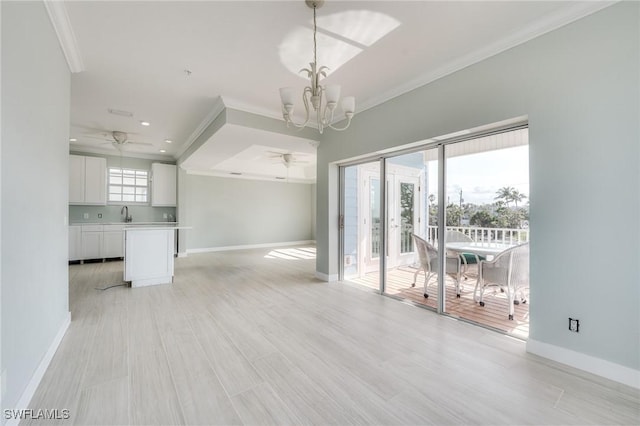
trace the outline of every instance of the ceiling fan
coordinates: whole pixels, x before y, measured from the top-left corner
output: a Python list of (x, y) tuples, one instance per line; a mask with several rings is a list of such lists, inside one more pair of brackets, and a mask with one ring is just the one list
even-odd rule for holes
[(139, 142), (129, 139), (128, 133), (121, 131), (105, 131), (98, 135), (86, 134), (84, 135), (90, 138), (106, 141), (100, 144), (111, 144), (118, 149), (120, 149), (126, 145), (152, 146), (153, 144), (146, 142)]
[(292, 153), (286, 153), (271, 151), (266, 151), (270, 154), (268, 158), (272, 159), (272, 162), (282, 162), (287, 169), (293, 165), (294, 166), (307, 164), (311, 163), (309, 161), (301, 160), (297, 156)]

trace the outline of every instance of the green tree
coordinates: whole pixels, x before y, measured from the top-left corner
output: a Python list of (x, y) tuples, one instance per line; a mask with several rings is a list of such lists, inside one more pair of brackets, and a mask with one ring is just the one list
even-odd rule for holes
[(518, 208), (518, 203), (524, 200), (527, 196), (516, 189), (515, 188), (512, 192), (511, 197), (512, 201), (514, 201), (516, 209)]
[(436, 198), (435, 194), (431, 194), (428, 196), (429, 204), (429, 225), (432, 226), (437, 226), (437, 210), (438, 206), (435, 203)]
[(452, 204), (447, 205), (446, 210), (446, 226), (459, 226), (461, 220), (462, 214), (462, 210), (459, 205), (450, 203)]
[(407, 184), (403, 183), (400, 185), (401, 193), (400, 199), (401, 207), (401, 217), (402, 223), (413, 224), (414, 212), (414, 200), (415, 202), (414, 185), (412, 184)]
[(487, 211), (485, 210), (479, 210), (472, 215), (470, 219), (470, 224), (481, 227), (496, 227), (497, 218)]
[(499, 189), (496, 193), (497, 194), (495, 198), (493, 199), (503, 201), (506, 205), (508, 208), (510, 202), (513, 201), (513, 194), (518, 191), (513, 187), (507, 186)]

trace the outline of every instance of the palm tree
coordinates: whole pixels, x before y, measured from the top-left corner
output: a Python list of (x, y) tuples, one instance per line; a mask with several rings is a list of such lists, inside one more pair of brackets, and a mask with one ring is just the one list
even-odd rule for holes
[(514, 200), (513, 198), (513, 194), (517, 192), (519, 192), (513, 187), (512, 187), (506, 186), (508, 187), (503, 187), (499, 189), (496, 193), (497, 193), (497, 196), (493, 199), (498, 200), (503, 200), (506, 204), (508, 208), (509, 206), (509, 202)]
[(524, 194), (515, 189), (514, 190), (511, 195), (512, 202), (513, 200), (515, 204), (516, 209), (518, 206), (518, 202), (520, 202), (524, 199), (528, 197)]

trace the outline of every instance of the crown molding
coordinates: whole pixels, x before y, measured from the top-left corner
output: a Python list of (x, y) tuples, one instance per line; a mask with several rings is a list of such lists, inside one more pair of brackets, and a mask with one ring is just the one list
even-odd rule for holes
[(54, 29), (56, 33), (61, 47), (68, 64), (69, 68), (72, 73), (84, 72), (85, 68), (77, 42), (67, 11), (66, 7), (63, 1), (48, 0), (44, 0), (44, 4)]
[(257, 106), (246, 103), (234, 98), (223, 96), (223, 100), (225, 105), (229, 108), (238, 110), (259, 115), (280, 120), (284, 121), (283, 120), (282, 114), (272, 109)]
[(270, 176), (264, 175), (243, 173), (242, 175), (233, 175), (229, 172), (215, 171), (208, 171), (192, 169), (187, 169), (182, 166), (179, 166), (189, 175), (193, 175), (215, 177), (234, 179), (254, 180), (267, 181), (279, 183), (289, 183), (312, 184), (316, 184), (316, 178), (310, 179), (290, 178), (282, 179), (278, 179), (274, 176)]
[[(118, 157), (120, 156), (120, 152), (116, 150), (106, 149), (74, 144), (69, 144), (69, 152), (80, 153), (88, 153), (105, 155)], [(139, 158), (143, 159), (164, 161), (175, 162), (176, 160), (171, 156), (136, 152), (123, 150), (121, 156), (126, 157)]]
[[(227, 107), (233, 109), (266, 117), (275, 119), (281, 121), (285, 124), (281, 111), (252, 105), (234, 98), (224, 96), (224, 102)], [(310, 120), (305, 127), (318, 128), (317, 123), (312, 120)], [(332, 122), (344, 120), (343, 118)]]
[(221, 96), (219, 96), (216, 101), (212, 109), (202, 121), (195, 129), (180, 148), (174, 157), (178, 160), (197, 139), (218, 116), (219, 114), (223, 112), (226, 106)]
[(564, 10), (542, 19), (538, 20), (500, 40), (476, 51), (452, 61), (433, 71), (423, 74), (417, 78), (374, 97), (362, 103), (356, 114), (379, 105), (392, 99), (477, 63), (564, 26), (618, 3), (620, 0), (608, 1), (598, 1), (577, 2)]

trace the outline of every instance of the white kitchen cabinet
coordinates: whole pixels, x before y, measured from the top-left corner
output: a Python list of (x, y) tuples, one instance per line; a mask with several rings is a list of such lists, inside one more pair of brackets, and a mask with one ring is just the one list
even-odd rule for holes
[(106, 159), (98, 157), (85, 157), (85, 204), (89, 204), (106, 205), (107, 198), (106, 195)]
[(82, 252), (81, 237), (82, 237), (81, 230), (82, 232), (81, 226), (73, 225), (69, 225), (69, 261), (82, 260)]
[(80, 205), (106, 205), (107, 198), (106, 185), (106, 159), (99, 157), (93, 157), (70, 155), (69, 168), (69, 204)]
[(69, 155), (69, 204), (84, 203), (85, 195), (85, 157), (76, 155)]
[(152, 187), (151, 206), (176, 207), (177, 177), (177, 168), (175, 165), (156, 163), (152, 163)]
[(126, 251), (124, 273), (124, 281), (131, 281), (131, 286), (136, 287), (172, 283), (174, 272), (174, 240), (176, 227), (142, 227), (140, 228), (127, 228), (126, 233)]
[(116, 224), (89, 224), (85, 225), (69, 225), (69, 261), (80, 260), (96, 259), (119, 258), (124, 257), (124, 225)]
[(103, 225), (83, 225), (81, 235), (82, 259), (98, 259), (103, 258)]
[(124, 257), (124, 225), (104, 225), (103, 242), (103, 249), (102, 258), (115, 258)]

